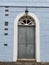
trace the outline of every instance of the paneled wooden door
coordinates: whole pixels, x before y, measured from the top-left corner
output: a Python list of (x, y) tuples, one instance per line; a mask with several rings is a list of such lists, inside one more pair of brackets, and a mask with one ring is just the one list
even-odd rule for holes
[(35, 59), (35, 26), (18, 26), (18, 59)]

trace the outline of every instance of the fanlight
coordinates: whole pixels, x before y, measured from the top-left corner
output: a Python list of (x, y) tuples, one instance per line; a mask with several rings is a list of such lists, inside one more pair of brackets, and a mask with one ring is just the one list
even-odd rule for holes
[(24, 16), (20, 18), (18, 24), (19, 25), (35, 25), (35, 20), (29, 16)]

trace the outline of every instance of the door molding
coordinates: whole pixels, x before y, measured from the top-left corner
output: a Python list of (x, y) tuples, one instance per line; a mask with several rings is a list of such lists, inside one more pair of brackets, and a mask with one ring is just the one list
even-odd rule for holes
[[(36, 53), (35, 51), (36, 55), (35, 53), (36, 61), (39, 62), (40, 62), (40, 29), (39, 20), (37, 16), (35, 14), (28, 12), (28, 16), (31, 16), (35, 21), (36, 26), (35, 31), (36, 31), (35, 38), (36, 38), (35, 42), (36, 48)], [(18, 45), (18, 22), (21, 17), (25, 15), (25, 12), (24, 12), (20, 14), (16, 17), (16, 18), (14, 22), (14, 44), (13, 48), (14, 46), (13, 51), (13, 61), (16, 61), (17, 59), (17, 51), (18, 47), (17, 49)]]

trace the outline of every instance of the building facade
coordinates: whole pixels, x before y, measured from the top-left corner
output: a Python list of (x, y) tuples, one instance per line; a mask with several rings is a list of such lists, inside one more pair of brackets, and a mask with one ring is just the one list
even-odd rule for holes
[(36, 60), (38, 62), (49, 62), (49, 1), (47, 0), (0, 0), (0, 61), (9, 62), (13, 62), (19, 60), (17, 59), (23, 60), (27, 60), (25, 59), (30, 60)]

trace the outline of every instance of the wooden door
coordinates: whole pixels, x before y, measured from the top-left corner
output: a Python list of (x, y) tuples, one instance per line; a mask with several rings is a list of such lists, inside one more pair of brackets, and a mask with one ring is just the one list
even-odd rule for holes
[(18, 26), (18, 59), (35, 59), (35, 26)]

